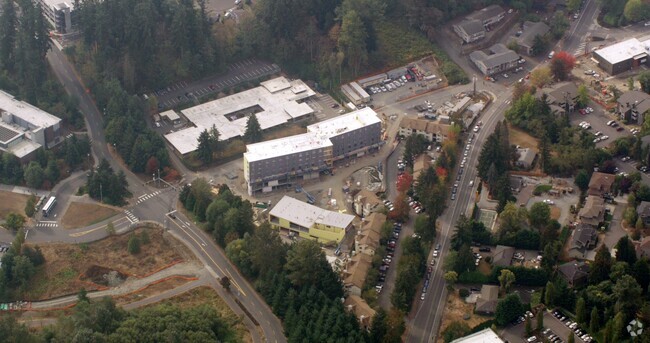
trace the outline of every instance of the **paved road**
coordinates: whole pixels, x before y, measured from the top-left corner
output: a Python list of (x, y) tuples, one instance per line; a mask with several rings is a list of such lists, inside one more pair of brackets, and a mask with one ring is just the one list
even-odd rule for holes
[(578, 56), (586, 53), (587, 49), (589, 34), (600, 27), (597, 22), (597, 18), (599, 10), (596, 0), (587, 0), (581, 13), (579, 19), (575, 20), (570, 27), (563, 40), (563, 42), (558, 43), (561, 49)]
[[(466, 166), (460, 182), (456, 200), (448, 200), (448, 208), (439, 219), (441, 229), (436, 238), (437, 243), (442, 245), (440, 261), (444, 259), (450, 248), (449, 243), (456, 221), (461, 214), (466, 214), (473, 200), (476, 185), (471, 189), (468, 184), (476, 178), (476, 166), (481, 147), (486, 138), (493, 132), (497, 122), (501, 119), (511, 97), (510, 93), (506, 90), (497, 94), (497, 98), (480, 118), (484, 125), (473, 141)], [(406, 342), (430, 342), (435, 341), (440, 325), (446, 301), (447, 291), (443, 276), (442, 263), (436, 263), (431, 279), (427, 296), (412, 318), (408, 323), (408, 329)]]

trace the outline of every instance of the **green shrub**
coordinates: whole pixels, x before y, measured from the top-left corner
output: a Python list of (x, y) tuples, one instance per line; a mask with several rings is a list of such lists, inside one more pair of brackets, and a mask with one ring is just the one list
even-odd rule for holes
[(469, 290), (465, 288), (461, 288), (459, 291), (459, 296), (463, 298), (466, 298), (470, 294)]
[(552, 189), (552, 185), (537, 185), (534, 190), (533, 193), (533, 195), (538, 196), (551, 190)]
[(477, 271), (468, 271), (470, 272), (465, 272), (460, 274), (458, 278), (458, 283), (478, 284), (482, 284), (487, 283), (490, 281), (488, 276), (484, 275), (481, 273)]

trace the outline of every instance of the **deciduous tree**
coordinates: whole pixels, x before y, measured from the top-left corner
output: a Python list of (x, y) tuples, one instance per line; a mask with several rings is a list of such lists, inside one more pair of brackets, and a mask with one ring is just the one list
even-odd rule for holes
[(541, 88), (548, 84), (552, 82), (552, 73), (550, 68), (546, 67), (538, 67), (531, 72), (530, 77), (530, 81), (532, 85), (538, 88)]
[(576, 61), (575, 56), (565, 51), (560, 51), (553, 56), (550, 63), (550, 67), (551, 71), (556, 78), (560, 80), (566, 80), (569, 78), (571, 71), (574, 67)]
[(511, 286), (515, 281), (515, 274), (511, 271), (507, 269), (502, 269), (498, 278), (498, 280), (500, 284), (501, 289), (504, 293), (508, 293)]

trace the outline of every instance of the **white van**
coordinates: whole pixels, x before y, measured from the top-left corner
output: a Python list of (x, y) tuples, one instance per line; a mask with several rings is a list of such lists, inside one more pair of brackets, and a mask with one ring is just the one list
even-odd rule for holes
[(536, 341), (537, 341), (537, 337), (536, 336), (532, 336), (528, 338), (527, 341), (527, 342), (532, 343)]
[(555, 53), (555, 51), (551, 51), (548, 55), (548, 59), (552, 59)]
[(474, 180), (470, 180), (469, 185), (469, 187), (472, 187), (474, 184)]

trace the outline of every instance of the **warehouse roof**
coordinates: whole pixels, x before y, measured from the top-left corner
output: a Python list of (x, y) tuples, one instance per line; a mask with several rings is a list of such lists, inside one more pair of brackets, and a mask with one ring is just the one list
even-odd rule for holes
[(491, 329), (487, 328), (480, 331), (458, 339), (452, 341), (451, 343), (501, 343), (505, 342)]
[(165, 137), (170, 143), (180, 154), (184, 155), (198, 149), (198, 138), (201, 132), (205, 130), (204, 128), (190, 127), (185, 129), (181, 130), (165, 135)]
[(635, 38), (630, 39), (626, 40), (609, 46), (595, 51), (595, 53), (612, 64), (615, 64), (624, 61), (628, 59), (647, 55), (650, 48), (650, 39), (642, 42)]
[(329, 211), (285, 195), (273, 208), (270, 212), (271, 216), (285, 219), (291, 222), (307, 228), (311, 227), (315, 224), (320, 224), (340, 228), (347, 228), (352, 222), (355, 217), (352, 215)]
[(14, 116), (28, 123), (32, 126), (45, 128), (53, 126), (60, 123), (61, 119), (26, 102), (18, 100), (12, 95), (0, 90), (0, 112), (4, 111), (10, 113)]
[(355, 111), (314, 124), (307, 127), (308, 131), (316, 133), (322, 136), (326, 136), (329, 138), (340, 135), (344, 133), (377, 123), (381, 123), (381, 121), (374, 110), (366, 106), (365, 108)]

